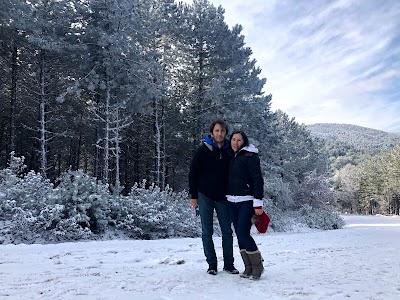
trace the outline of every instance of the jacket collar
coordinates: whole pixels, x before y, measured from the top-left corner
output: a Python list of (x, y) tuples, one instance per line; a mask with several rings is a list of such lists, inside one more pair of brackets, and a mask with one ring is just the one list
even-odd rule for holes
[[(218, 149), (219, 149), (218, 145), (215, 143), (213, 137), (210, 136), (212, 135), (206, 135), (205, 140), (204, 138), (204, 143), (212, 152), (213, 148)], [(229, 147), (229, 141), (225, 139), (223, 147), (220, 149), (226, 151)]]

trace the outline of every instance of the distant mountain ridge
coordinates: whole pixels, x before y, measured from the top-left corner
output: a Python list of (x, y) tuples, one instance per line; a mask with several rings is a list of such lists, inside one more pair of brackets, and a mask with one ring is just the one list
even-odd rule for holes
[(318, 124), (307, 125), (307, 127), (310, 131), (312, 136), (316, 137), (339, 144), (346, 144), (354, 149), (365, 153), (374, 154), (381, 151), (393, 148), (396, 144), (400, 143), (400, 133), (390, 133), (374, 129), (348, 124), (324, 123), (316, 123)]

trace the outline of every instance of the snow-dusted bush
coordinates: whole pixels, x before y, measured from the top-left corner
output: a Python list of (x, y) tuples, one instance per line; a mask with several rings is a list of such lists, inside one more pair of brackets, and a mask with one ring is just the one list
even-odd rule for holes
[(56, 204), (59, 204), (63, 206), (63, 214), (62, 219), (68, 223), (62, 226), (66, 228), (67, 224), (72, 224), (73, 228), (77, 223), (83, 229), (87, 228), (94, 233), (103, 233), (107, 228), (107, 216), (109, 212), (109, 204), (112, 198), (108, 190), (108, 186), (81, 171), (68, 171), (61, 176), (58, 180), (59, 183), (53, 191), (51, 201)]
[(300, 216), (299, 218), (300, 222), (306, 224), (308, 227), (313, 228), (328, 230), (333, 229), (337, 229), (342, 228), (345, 224), (344, 220), (340, 217), (338, 213), (330, 206), (322, 206), (317, 208), (304, 204), (298, 212)]
[(34, 216), (31, 211), (26, 211), (19, 207), (14, 209), (13, 220), (10, 230), (12, 237), (12, 243), (22, 243), (53, 242), (68, 241), (84, 239), (91, 237), (92, 233), (88, 228), (82, 228), (78, 223), (76, 219), (72, 217), (67, 219), (63, 219), (63, 213), (64, 207), (61, 205), (55, 204), (57, 205), (48, 205), (41, 210), (38, 216)]
[(49, 180), (43, 178), (41, 175), (31, 171), (26, 174), (24, 172), (26, 167), (24, 164), (24, 157), (19, 158), (14, 156), (12, 152), (9, 163), (9, 167), (3, 170), (0, 170), (0, 189), (1, 193), (0, 200), (0, 216), (11, 218), (11, 210), (16, 207), (18, 207), (31, 212), (34, 216), (38, 214), (42, 208), (47, 204), (47, 196), (52, 194), (53, 186)]
[(14, 152), (11, 152), (10, 157), (9, 163), (9, 167), (0, 171), (0, 219), (11, 219), (12, 210), (16, 205), (16, 201), (11, 199), (8, 194), (9, 190), (13, 188), (16, 184), (20, 182), (21, 178), (21, 174), (26, 167), (24, 164), (24, 157), (19, 158), (14, 156)]
[(24, 211), (21, 207), (17, 207), (13, 209), (12, 221), (12, 225), (10, 231), (13, 239), (13, 243), (17, 244), (22, 242), (23, 243), (30, 243), (38, 237), (37, 233), (32, 232), (31, 228), (36, 223), (36, 218), (28, 211)]
[(31, 171), (24, 175), (23, 171), (23, 160), (11, 156), (10, 167), (1, 171), (0, 191), (3, 191), (0, 198), (0, 215), (13, 220), (9, 231), (12, 236), (12, 242), (17, 243), (21, 242), (32, 243), (43, 240), (49, 242), (76, 240), (95, 236), (92, 233), (103, 233), (107, 228), (107, 206), (110, 196), (106, 185), (99, 183), (93, 178), (80, 171), (68, 172), (59, 177), (57, 189), (39, 174)]
[(169, 225), (169, 228), (172, 234), (172, 235), (182, 237), (197, 237), (201, 236), (201, 230), (200, 217), (196, 215), (194, 210), (190, 208), (188, 200), (188, 195), (186, 191), (183, 191), (179, 193), (173, 193), (172, 190), (167, 190), (170, 195), (168, 203), (170, 207), (169, 214), (172, 221)]
[(144, 180), (140, 185), (136, 183), (132, 188), (128, 197), (120, 197), (120, 202), (111, 206), (111, 222), (116, 229), (123, 230), (125, 234), (133, 238), (149, 239), (164, 238), (171, 236), (199, 236), (199, 227), (195, 219), (194, 213), (187, 206), (187, 192), (175, 193), (168, 187), (163, 191), (158, 187), (153, 184), (148, 188), (145, 187), (146, 183)]
[(52, 194), (53, 187), (52, 183), (48, 179), (44, 179), (41, 175), (34, 172), (35, 171), (31, 171), (24, 175), (20, 180), (7, 190), (7, 195), (6, 197), (10, 200), (15, 201), (15, 205), (27, 210), (31, 211), (36, 216), (42, 208), (46, 205), (47, 201), (47, 197)]
[(12, 152), (10, 154), (9, 165), (9, 167), (0, 171), (0, 184), (8, 186), (6, 185), (6, 181), (7, 182), (11, 185), (17, 182), (21, 175), (27, 167), (24, 163), (24, 159), (25, 160), (24, 156), (18, 157), (14, 156), (15, 154), (16, 153)]
[(271, 218), (270, 227), (272, 231), (280, 232), (297, 231), (301, 228), (307, 228), (327, 230), (342, 228), (345, 224), (344, 220), (340, 216), (333, 208), (332, 206), (327, 205), (316, 208), (306, 204), (302, 205), (298, 210), (282, 210), (270, 201), (264, 201), (264, 209)]
[(10, 220), (12, 217), (12, 212), (13, 210), (16, 206), (16, 202), (11, 200), (9, 200), (4, 197), (0, 197), (0, 220)]

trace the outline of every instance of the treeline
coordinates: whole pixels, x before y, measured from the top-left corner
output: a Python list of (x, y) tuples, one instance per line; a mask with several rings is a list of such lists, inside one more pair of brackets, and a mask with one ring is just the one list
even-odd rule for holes
[[(209, 124), (218, 117), (227, 120), (231, 128), (245, 130), (259, 149), (265, 180), (266, 197), (282, 209), (298, 210), (305, 205), (331, 210), (329, 203), (333, 203), (334, 197), (326, 177), (328, 166), (327, 156), (322, 153), (322, 143), (313, 139), (307, 129), (290, 118), (283, 112), (270, 112), (271, 95), (264, 95), (262, 90), (266, 80), (259, 77), (260, 71), (251, 55), (253, 51), (245, 45), (240, 25), (229, 28), (224, 20), (223, 7), (215, 7), (205, 0), (195, 0), (192, 5), (176, 3), (172, 0), (104, 0), (82, 1), (74, 0), (42, 1), (4, 0), (0, 14), (0, 41), (1, 45), (0, 70), (0, 168), (7, 168), (11, 151), (18, 157), (24, 157), (27, 167), (54, 183), (66, 171), (80, 170), (107, 185), (113, 194), (128, 195), (135, 183), (145, 180), (147, 188), (153, 184), (163, 190), (167, 185), (176, 192), (187, 188), (188, 166), (193, 153), (208, 130)], [(316, 192), (311, 192), (310, 187), (316, 188)]]
[(335, 184), (335, 189), (337, 192), (338, 204), (342, 209), (353, 213), (374, 214), (400, 214), (400, 143), (391, 150), (382, 152), (362, 161), (356, 166), (352, 164), (348, 164), (338, 171), (334, 178)]

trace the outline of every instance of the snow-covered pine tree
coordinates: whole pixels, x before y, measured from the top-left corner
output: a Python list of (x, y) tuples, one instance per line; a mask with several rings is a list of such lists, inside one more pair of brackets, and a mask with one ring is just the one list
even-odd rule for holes
[(179, 21), (177, 14), (177, 7), (173, 0), (165, 0), (161, 1), (140, 1), (138, 10), (143, 14), (142, 18), (143, 22), (143, 34), (140, 40), (141, 44), (141, 49), (145, 54), (146, 63), (148, 68), (146, 72), (148, 85), (148, 102), (143, 104), (146, 108), (143, 113), (149, 116), (150, 124), (147, 125), (152, 135), (154, 145), (148, 145), (147, 147), (154, 157), (154, 168), (150, 171), (153, 175), (153, 182), (159, 187), (164, 188), (166, 184), (167, 160), (166, 137), (166, 125), (170, 99), (170, 95), (169, 91), (173, 89), (170, 70), (175, 68), (177, 53), (174, 48), (177, 46), (177, 33)]
[[(142, 33), (141, 16), (138, 10), (138, 1), (127, 1), (123, 0), (113, 1), (96, 0), (90, 2), (89, 10), (85, 16), (86, 24), (86, 33), (83, 39), (88, 45), (89, 50), (87, 64), (88, 75), (85, 79), (88, 88), (95, 96), (91, 104), (95, 108), (98, 121), (96, 145), (101, 151), (103, 159), (96, 159), (95, 169), (102, 169), (101, 174), (96, 172), (96, 176), (103, 179), (107, 184), (110, 180), (111, 164), (114, 158), (111, 151), (115, 140), (115, 128), (122, 129), (121, 123), (116, 127), (112, 124), (118, 110), (118, 121), (128, 117), (131, 113), (124, 113), (125, 107), (131, 110), (136, 109), (143, 99), (143, 92), (146, 82), (143, 73), (146, 67), (143, 63), (143, 56), (138, 47)], [(122, 141), (119, 135), (116, 140)], [(127, 121), (122, 123), (130, 123)]]
[[(36, 3), (26, 2), (21, 2), (19, 7), (12, 10), (13, 24), (21, 37), (24, 46), (19, 53), (19, 61), (21, 72), (19, 102), (23, 103), (25, 109), (30, 111), (30, 115), (24, 119), (24, 129), (29, 129), (36, 133), (37, 142), (32, 144), (39, 155), (39, 166), (34, 168), (40, 170), (42, 176), (48, 176), (51, 165), (49, 158), (53, 158), (54, 153), (49, 153), (50, 143), (55, 134), (60, 135), (64, 134), (62, 127), (56, 128), (62, 131), (56, 132), (55, 124), (61, 121), (62, 114), (58, 113), (59, 108), (55, 101), (59, 90), (64, 86), (65, 82), (67, 66), (70, 65), (68, 59), (65, 54), (71, 49), (69, 41), (71, 34), (71, 19), (73, 10), (69, 2), (59, 1), (41, 1)], [(31, 159), (36, 161), (36, 155)]]

